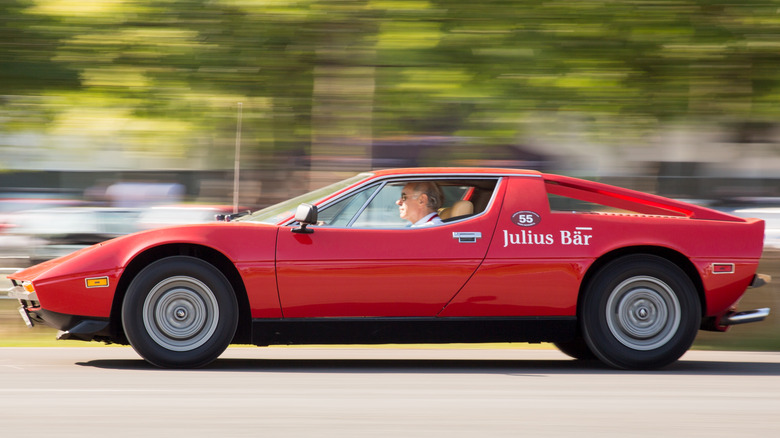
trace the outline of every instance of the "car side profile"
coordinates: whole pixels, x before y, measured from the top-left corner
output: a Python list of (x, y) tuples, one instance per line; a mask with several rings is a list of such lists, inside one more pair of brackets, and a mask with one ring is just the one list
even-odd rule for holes
[[(160, 367), (200, 367), (213, 361), (232, 343), (263, 345), (294, 344), (551, 342), (575, 359), (596, 358), (615, 368), (652, 369), (672, 363), (689, 349), (699, 329), (724, 331), (731, 325), (764, 320), (770, 309), (738, 311), (735, 306), (746, 290), (771, 280), (755, 273), (762, 251), (764, 223), (657, 196), (585, 180), (527, 170), (464, 168), (385, 169), (366, 173), (254, 213), (226, 221), (155, 229), (113, 239), (13, 274), (11, 296), (21, 300), (20, 312), (29, 326), (42, 322), (60, 330), (59, 339), (94, 340), (131, 345), (144, 359)], [(425, 198), (422, 193), (401, 194), (409, 182), (433, 182), (445, 197), (434, 226), (413, 227), (399, 216), (399, 205)]]

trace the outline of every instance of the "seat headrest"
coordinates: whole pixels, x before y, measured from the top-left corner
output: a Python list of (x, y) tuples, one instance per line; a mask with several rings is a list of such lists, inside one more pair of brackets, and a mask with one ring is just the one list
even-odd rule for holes
[(473, 205), (470, 201), (464, 200), (460, 200), (455, 202), (451, 208), (451, 217), (456, 217), (473, 214)]
[(473, 204), (469, 201), (464, 200), (460, 200), (455, 202), (452, 206), (440, 209), (438, 213), (439, 217), (443, 220), (457, 217), (469, 215), (473, 214)]

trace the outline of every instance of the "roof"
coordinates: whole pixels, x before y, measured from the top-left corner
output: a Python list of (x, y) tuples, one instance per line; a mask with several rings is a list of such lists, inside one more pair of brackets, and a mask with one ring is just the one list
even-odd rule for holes
[(461, 174), (484, 175), (543, 175), (539, 171), (523, 169), (491, 168), (455, 167), (421, 167), (417, 168), (401, 168), (374, 170), (370, 172), (381, 177), (386, 176), (418, 174), (422, 175), (441, 174)]

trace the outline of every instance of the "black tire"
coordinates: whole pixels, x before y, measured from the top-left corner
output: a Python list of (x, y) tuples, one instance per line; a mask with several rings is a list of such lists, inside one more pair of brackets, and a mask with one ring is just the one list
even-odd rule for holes
[(595, 354), (591, 351), (583, 337), (578, 337), (572, 340), (563, 342), (554, 342), (553, 344), (563, 353), (574, 359), (585, 361), (598, 359)]
[(191, 368), (204, 366), (221, 355), (233, 339), (238, 324), (238, 306), (236, 297), (230, 283), (220, 271), (205, 261), (188, 256), (173, 256), (156, 261), (145, 268), (133, 279), (124, 298), (122, 309), (122, 322), (125, 333), (134, 350), (146, 360), (156, 366), (166, 368)]
[(624, 369), (653, 369), (665, 366), (677, 360), (689, 349), (695, 338), (701, 321), (701, 305), (696, 289), (690, 278), (678, 266), (663, 258), (651, 255), (631, 255), (612, 261), (599, 271), (588, 284), (582, 303), (580, 319), (583, 334), (589, 348), (601, 360), (612, 367)]

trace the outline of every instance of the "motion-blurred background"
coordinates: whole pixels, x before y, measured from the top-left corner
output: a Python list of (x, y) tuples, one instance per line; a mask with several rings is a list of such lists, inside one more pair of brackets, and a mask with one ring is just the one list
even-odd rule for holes
[[(248, 210), (263, 207), (359, 171), (382, 167), (462, 165), (529, 168), (593, 179), (689, 201), (768, 221), (763, 271), (775, 275), (775, 284), (747, 294), (752, 306), (778, 304), (780, 213), (780, 0), (651, 0), (578, 1), (428, 0), (1, 0), (0, 5), (0, 267), (22, 267), (107, 238), (162, 224), (204, 221), (239, 204)], [(780, 317), (734, 330), (727, 338), (736, 347), (780, 348)], [(238, 201), (233, 197), (237, 145), (240, 157)]]

